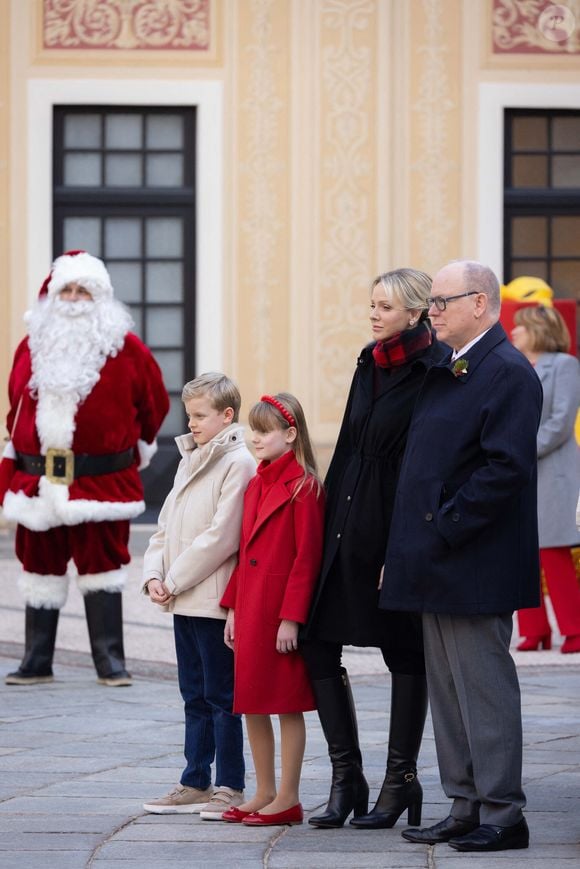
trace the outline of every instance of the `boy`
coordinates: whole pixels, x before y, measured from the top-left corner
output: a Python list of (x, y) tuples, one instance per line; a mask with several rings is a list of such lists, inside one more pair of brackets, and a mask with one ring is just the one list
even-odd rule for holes
[[(221, 820), (222, 812), (243, 802), (244, 766), (241, 716), (232, 714), (233, 690), (233, 652), (225, 646), (223, 636), (226, 611), (218, 605), (237, 560), (244, 492), (257, 467), (246, 445), (242, 426), (238, 422), (241, 399), (237, 386), (222, 373), (205, 373), (186, 384), (182, 392), (190, 433), (175, 438), (182, 457), (172, 488), (159, 515), (158, 530), (152, 537), (144, 557), (144, 591), (154, 603), (173, 613), (179, 687), (185, 706), (185, 766), (180, 783), (167, 796), (143, 805), (151, 813), (199, 813), (204, 820)], [(211, 786), (210, 765), (216, 756), (215, 790)]]

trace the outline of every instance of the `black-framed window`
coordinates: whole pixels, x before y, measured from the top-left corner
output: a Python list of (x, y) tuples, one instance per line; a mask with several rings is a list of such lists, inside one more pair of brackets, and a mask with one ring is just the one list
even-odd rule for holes
[[(194, 376), (195, 342), (195, 108), (147, 106), (66, 106), (54, 106), (53, 197), (53, 256), (69, 249), (85, 249), (104, 260), (110, 273), (117, 297), (129, 306), (135, 321), (135, 330), (151, 349), (162, 369), (171, 400), (171, 409), (158, 437), (161, 448), (174, 457), (173, 437), (184, 430), (184, 414), (180, 398), (183, 382)], [(156, 482), (146, 492), (148, 502), (158, 503), (168, 489), (167, 481)], [(156, 466), (163, 468), (166, 464), (157, 460)]]
[(509, 109), (505, 111), (504, 196), (504, 282), (525, 274), (543, 278), (553, 289), (556, 297), (580, 299), (580, 111), (572, 110)]

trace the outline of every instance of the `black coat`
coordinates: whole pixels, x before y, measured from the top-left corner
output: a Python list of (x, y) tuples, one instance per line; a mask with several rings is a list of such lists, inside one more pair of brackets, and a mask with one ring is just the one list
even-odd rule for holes
[[(400, 642), (392, 633), (398, 629), (378, 608), (380, 570), (383, 564), (399, 471), (415, 402), (429, 366), (444, 357), (447, 348), (435, 340), (422, 357), (390, 371), (376, 367), (372, 357), (373, 344), (364, 348), (359, 357), (337, 443), (325, 482), (327, 505), (323, 564), (305, 636), (325, 641), (362, 646), (383, 646)], [(400, 630), (404, 642), (408, 626)], [(416, 636), (408, 638), (416, 644)]]
[(542, 389), (538, 377), (524, 356), (510, 344), (501, 325), (496, 323), (466, 354), (468, 371), (456, 378), (450, 364), (435, 365), (428, 371), (413, 416), (399, 482), (387, 552), (381, 605), (388, 609), (451, 614), (497, 614), (539, 605), (538, 533), (536, 499), (537, 480), (536, 437), (542, 405)]

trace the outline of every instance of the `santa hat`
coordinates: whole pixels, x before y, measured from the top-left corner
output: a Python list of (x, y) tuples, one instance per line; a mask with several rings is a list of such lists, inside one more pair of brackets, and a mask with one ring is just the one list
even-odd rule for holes
[(66, 286), (71, 283), (78, 283), (91, 293), (94, 300), (113, 297), (113, 289), (108, 271), (101, 260), (82, 250), (72, 250), (64, 253), (53, 262), (50, 273), (42, 285), (39, 295), (44, 296), (54, 297)]

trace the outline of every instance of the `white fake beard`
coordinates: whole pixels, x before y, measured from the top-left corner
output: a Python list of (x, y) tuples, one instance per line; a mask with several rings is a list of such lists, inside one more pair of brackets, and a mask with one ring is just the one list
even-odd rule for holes
[(43, 454), (47, 448), (71, 448), (74, 432), (74, 419), (78, 406), (89, 394), (99, 379), (100, 372), (108, 356), (114, 356), (122, 348), (125, 336), (133, 325), (129, 312), (116, 300), (105, 300), (72, 302), (56, 298), (42, 299), (28, 317), (29, 341), (32, 365), (31, 393), (38, 396), (37, 427)]

